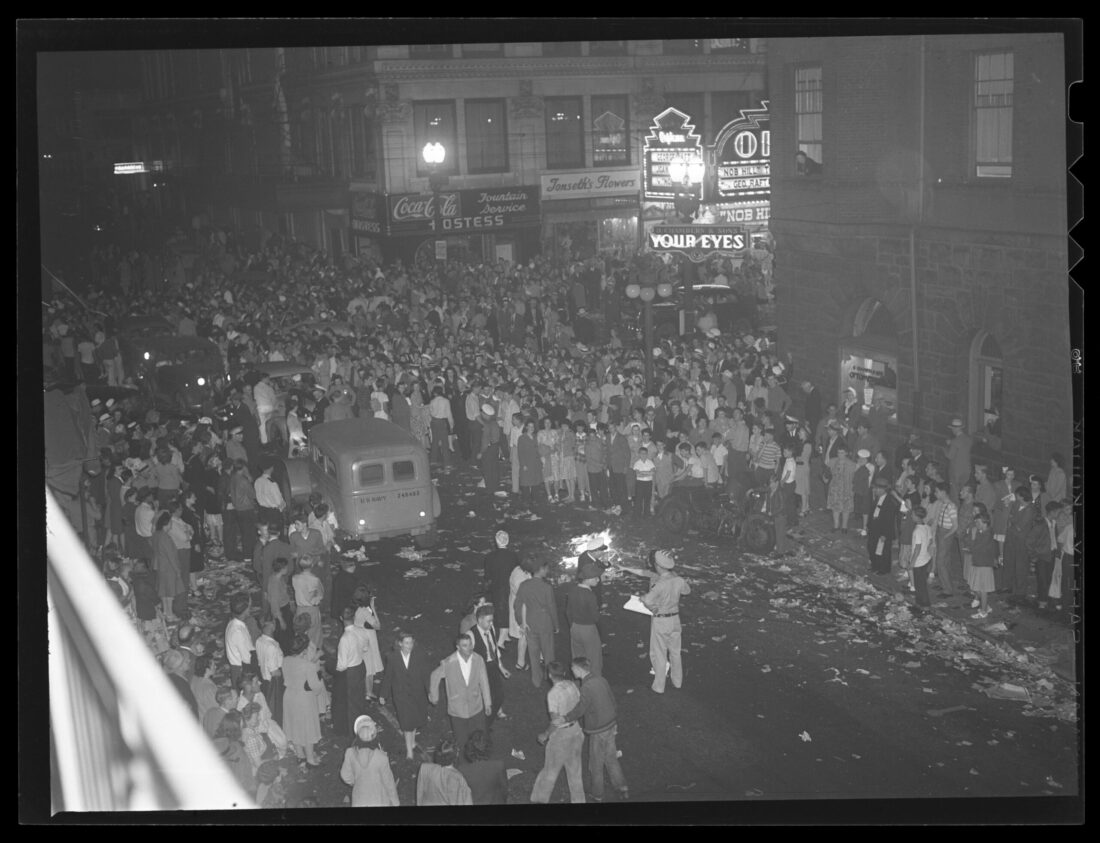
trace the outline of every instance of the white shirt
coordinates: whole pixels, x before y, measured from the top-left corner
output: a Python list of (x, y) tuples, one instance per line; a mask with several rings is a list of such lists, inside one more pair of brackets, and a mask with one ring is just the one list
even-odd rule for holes
[(243, 621), (237, 618), (233, 618), (228, 623), (225, 633), (225, 652), (228, 663), (233, 666), (240, 666), (251, 661), (251, 652), (255, 649), (246, 625)]
[(363, 664), (363, 643), (359, 635), (360, 629), (353, 625), (346, 626), (338, 644), (338, 655), (336, 667), (336, 671), (345, 671), (350, 668)]
[(153, 530), (156, 511), (146, 503), (142, 503), (136, 508), (134, 517), (135, 531), (139, 537), (151, 538), (153, 534)]
[(263, 634), (255, 641), (255, 648), (262, 679), (269, 682), (273, 672), (281, 669), (283, 662), (283, 655), (280, 645), (272, 637)]
[(454, 421), (451, 409), (450, 402), (445, 397), (440, 395), (433, 398), (429, 404), (429, 413), (432, 418), (441, 419), (446, 419), (450, 424), (453, 429)]
[(275, 390), (270, 384), (260, 381), (253, 387), (253, 396), (258, 412), (268, 412), (276, 409), (277, 404)]
[(472, 666), (472, 653), (469, 659), (463, 659), (461, 655), (458, 655), (457, 659), (464, 680), (467, 685), (469, 684)]
[(633, 465), (633, 469), (639, 482), (652, 482), (656, 466), (652, 460), (648, 458), (644, 459), (639, 458)]
[(295, 602), (299, 607), (318, 606), (321, 601), (321, 582), (312, 572), (303, 570), (293, 577), (292, 582), (295, 598)]
[(781, 480), (781, 483), (795, 483), (796, 460), (792, 457), (785, 459)]
[(466, 397), (465, 407), (467, 419), (471, 421), (478, 421), (480, 413), (480, 397), (476, 392), (472, 392)]
[(263, 474), (254, 481), (254, 488), (258, 506), (280, 510), (284, 509), (286, 505), (279, 486), (272, 480)]
[(483, 640), (483, 645), (485, 646), (486, 654), (485, 660), (487, 664), (493, 663), (498, 660), (495, 646), (488, 631), (482, 629), (479, 625), (475, 625), (474, 629), (479, 633)]
[(931, 560), (932, 556), (930, 549), (933, 534), (930, 526), (926, 524), (919, 524), (915, 526), (912, 541), (912, 545), (915, 549), (919, 544), (922, 547), (919, 555), (914, 557), (912, 564), (914, 568), (926, 566)]
[(401, 657), (403, 662), (406, 669), (409, 667), (411, 653), (406, 653), (401, 650)]
[(710, 450), (717, 466), (721, 469), (725, 464), (728, 454), (728, 449), (723, 444), (719, 443), (719, 444), (711, 446)]

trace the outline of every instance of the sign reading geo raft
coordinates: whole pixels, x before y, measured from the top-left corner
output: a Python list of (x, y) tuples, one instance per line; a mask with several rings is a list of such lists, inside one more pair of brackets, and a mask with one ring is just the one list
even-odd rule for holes
[(694, 262), (700, 262), (714, 252), (738, 254), (747, 249), (747, 239), (744, 230), (737, 226), (697, 224), (694, 225), (656, 225), (648, 232), (648, 245), (651, 250), (659, 252), (680, 252)]

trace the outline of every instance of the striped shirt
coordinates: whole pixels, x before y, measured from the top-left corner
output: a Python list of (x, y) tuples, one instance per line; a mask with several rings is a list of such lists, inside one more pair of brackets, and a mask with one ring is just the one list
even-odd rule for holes
[(945, 501), (936, 518), (935, 525), (949, 531), (956, 529), (958, 525), (958, 513), (956, 505), (949, 501)]
[(778, 444), (773, 441), (767, 442), (763, 445), (757, 458), (757, 465), (761, 468), (769, 470), (775, 470), (778, 466), (782, 451)]

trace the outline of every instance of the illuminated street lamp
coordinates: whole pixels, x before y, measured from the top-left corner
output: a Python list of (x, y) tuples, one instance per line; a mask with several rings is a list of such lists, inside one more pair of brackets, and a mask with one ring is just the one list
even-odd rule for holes
[(654, 384), (653, 364), (654, 348), (652, 305), (656, 298), (669, 298), (674, 292), (672, 284), (665, 282), (657, 283), (653, 277), (645, 278), (641, 283), (629, 283), (624, 290), (629, 299), (641, 299), (644, 309), (645, 378), (648, 391), (652, 391)]
[[(427, 142), (423, 148), (422, 157), (429, 170), (429, 184), (433, 194), (431, 224), (433, 232), (437, 231), (437, 219), (441, 227), (442, 211), (439, 198), (440, 190), (448, 184), (448, 177), (441, 169), (446, 157), (446, 148), (440, 142)], [(437, 257), (437, 271), (442, 281), (442, 262)]]

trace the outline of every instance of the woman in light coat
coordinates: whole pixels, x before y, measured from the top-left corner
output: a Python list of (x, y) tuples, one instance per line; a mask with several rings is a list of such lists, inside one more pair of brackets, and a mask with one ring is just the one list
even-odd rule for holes
[(374, 720), (365, 714), (356, 719), (354, 726), (356, 740), (346, 749), (340, 775), (344, 782), (352, 786), (351, 807), (392, 807), (400, 806), (392, 770), (386, 752), (380, 748), (378, 740), (378, 727)]

